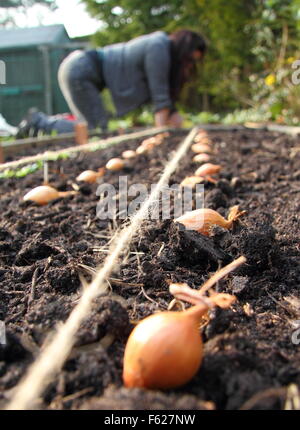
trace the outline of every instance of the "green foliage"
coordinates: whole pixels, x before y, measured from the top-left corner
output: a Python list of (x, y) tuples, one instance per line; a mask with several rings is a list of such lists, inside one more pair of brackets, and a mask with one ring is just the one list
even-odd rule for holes
[(24, 166), (21, 168), (16, 170), (12, 169), (7, 169), (2, 172), (0, 172), (0, 179), (6, 179), (15, 177), (16, 178), (22, 178), (42, 168), (43, 164), (42, 160), (37, 162), (29, 165)]

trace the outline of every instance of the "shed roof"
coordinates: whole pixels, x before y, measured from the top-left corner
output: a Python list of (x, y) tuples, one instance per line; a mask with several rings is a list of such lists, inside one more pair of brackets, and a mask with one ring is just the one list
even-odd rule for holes
[(59, 42), (59, 41), (63, 36), (66, 40), (70, 40), (68, 35), (63, 24), (54, 24), (56, 25), (43, 26), (27, 28), (0, 29), (0, 50), (4, 49), (15, 48), (24, 48), (29, 46), (48, 45), (54, 44)]

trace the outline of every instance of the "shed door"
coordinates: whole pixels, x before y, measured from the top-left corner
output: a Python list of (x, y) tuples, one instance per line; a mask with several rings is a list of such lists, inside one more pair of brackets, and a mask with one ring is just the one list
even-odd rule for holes
[(5, 53), (0, 53), (0, 58), (6, 62), (6, 85), (0, 85), (0, 112), (10, 124), (17, 125), (24, 116), (29, 108), (36, 107), (44, 112), (45, 108), (44, 85), (43, 66), (43, 58), (41, 52), (37, 50), (24, 50)]

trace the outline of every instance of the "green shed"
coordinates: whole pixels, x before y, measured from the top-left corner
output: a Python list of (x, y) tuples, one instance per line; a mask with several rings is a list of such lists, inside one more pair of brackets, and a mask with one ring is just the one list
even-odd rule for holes
[(76, 49), (82, 49), (87, 44), (74, 43), (69, 37), (63, 25), (52, 25), (30, 28), (4, 29), (0, 30), (0, 60), (4, 62), (6, 71), (6, 83), (0, 86), (0, 112), (10, 124), (17, 125), (30, 107), (35, 107), (51, 115), (68, 111), (68, 107), (58, 86), (57, 75), (59, 64), (70, 52)]

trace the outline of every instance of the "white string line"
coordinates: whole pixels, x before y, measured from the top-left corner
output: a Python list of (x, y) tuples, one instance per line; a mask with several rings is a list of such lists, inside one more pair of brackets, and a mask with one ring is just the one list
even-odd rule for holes
[(198, 130), (198, 127), (194, 127), (179, 147), (174, 156), (167, 164), (161, 177), (147, 200), (133, 218), (131, 224), (116, 235), (111, 245), (109, 254), (95, 276), (91, 284), (85, 288), (80, 300), (65, 323), (60, 326), (50, 342), (43, 347), (41, 353), (35, 361), (29, 368), (24, 378), (15, 388), (13, 396), (6, 409), (11, 410), (20, 410), (29, 409), (36, 406), (36, 401), (50, 381), (61, 368), (68, 356), (74, 343), (76, 333), (82, 322), (88, 315), (91, 309), (93, 301), (96, 297), (104, 293), (108, 287), (105, 281), (118, 264), (118, 259), (124, 249), (129, 243), (133, 235), (137, 232), (148, 212), (149, 207), (158, 196), (161, 189), (169, 179), (171, 175), (175, 170), (180, 160), (188, 150)]
[[(0, 165), (0, 171), (11, 168), (14, 168), (24, 164), (32, 163), (38, 161), (51, 161), (52, 156), (57, 156), (63, 153), (70, 154), (79, 152), (92, 151), (100, 145), (104, 145), (104, 147), (99, 149), (104, 149), (114, 144), (128, 141), (145, 137), (151, 136), (157, 133), (165, 132), (171, 130), (169, 127), (156, 127), (137, 132), (129, 133), (124, 135), (101, 139), (96, 141), (92, 141), (86, 144), (73, 146), (68, 147), (64, 149), (60, 149), (53, 151), (46, 151), (33, 156), (25, 157), (21, 158), (21, 159), (1, 164)], [(5, 148), (15, 147), (11, 144), (7, 146), (2, 146), (5, 152)], [(21, 143), (16, 145), (17, 146), (22, 147)], [(61, 140), (63, 140), (63, 135), (61, 135)]]

